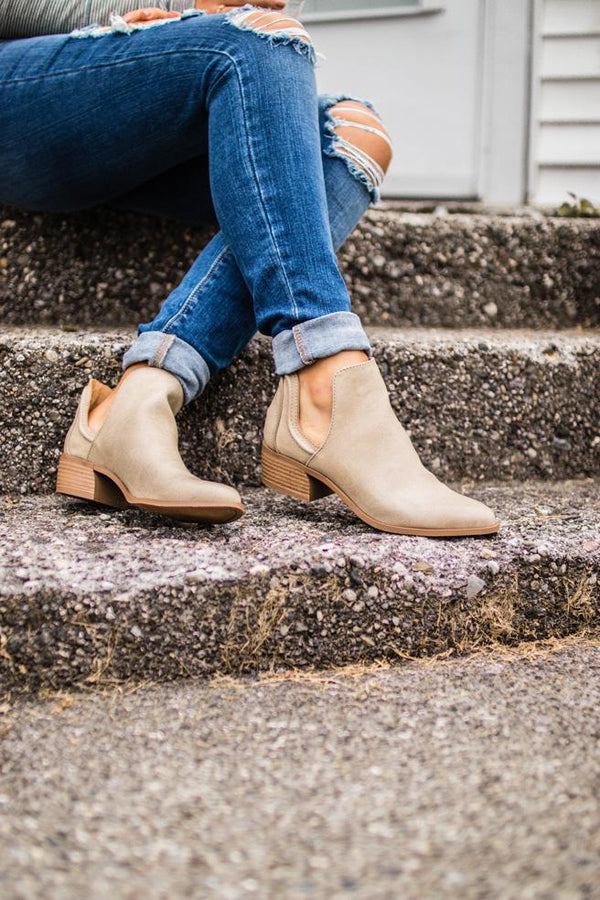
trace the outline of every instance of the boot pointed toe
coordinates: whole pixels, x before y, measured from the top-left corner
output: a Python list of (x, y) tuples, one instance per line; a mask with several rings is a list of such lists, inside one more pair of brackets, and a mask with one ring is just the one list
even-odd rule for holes
[(238, 518), (243, 514), (244, 508), (242, 498), (235, 488), (223, 484), (206, 481), (198, 479), (199, 483), (194, 490), (190, 491), (190, 503), (199, 508), (212, 509), (214, 517), (223, 517), (222, 521), (231, 521)]
[(499, 530), (499, 524), (493, 511), (482, 502), (456, 492), (451, 492), (456, 499), (448, 506), (441, 527), (445, 527), (465, 536), (483, 534), (493, 534)]

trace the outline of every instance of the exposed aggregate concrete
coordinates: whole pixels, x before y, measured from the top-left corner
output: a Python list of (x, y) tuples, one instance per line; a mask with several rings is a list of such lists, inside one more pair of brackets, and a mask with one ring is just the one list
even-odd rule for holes
[(356, 311), (370, 323), (399, 326), (416, 325), (448, 328), (482, 326), (499, 328), (593, 326), (600, 324), (600, 221), (570, 220), (546, 218), (466, 215), (437, 216), (396, 212), (392, 209), (373, 212), (346, 244), (340, 257)]
[(0, 894), (14, 900), (80, 900), (198, 898), (205, 900), (298, 900), (570, 900), (596, 900), (600, 895), (600, 844), (598, 722), (600, 699), (600, 647), (578, 644), (559, 652), (522, 657), (506, 654), (429, 665), (411, 663), (358, 678), (331, 671), (311, 680), (165, 686), (103, 696), (51, 698), (48, 702), (19, 705), (0, 720), (2, 783), (0, 791)]
[[(442, 478), (559, 479), (600, 472), (600, 335), (575, 332), (405, 331), (374, 329), (374, 348), (400, 419), (409, 429), (425, 463)], [(133, 337), (122, 332), (66, 333), (59, 330), (7, 329), (0, 337), (0, 424), (3, 451), (0, 457), (0, 493), (51, 491), (61, 447), (85, 383), (91, 375), (115, 384), (120, 372), (120, 358)], [(260, 484), (259, 461), (264, 415), (276, 387), (268, 341), (256, 340), (228, 371), (214, 381), (204, 396), (180, 416), (183, 455), (196, 474), (237, 484)]]
[(306, 505), (264, 490), (246, 490), (247, 515), (234, 524), (214, 529), (173, 524), (132, 510), (117, 512), (62, 498), (6, 498), (0, 514), (0, 667), (2, 687), (17, 692), (147, 678), (159, 681), (183, 676), (325, 666), (470, 650), (486, 644), (560, 636), (600, 626), (600, 483), (581, 481), (557, 485), (543, 484), (464, 486), (496, 509), (504, 527), (498, 538), (441, 540), (383, 535), (360, 523), (336, 498)]
[[(596, 326), (600, 324), (600, 222), (529, 215), (460, 214), (442, 215), (399, 211), (392, 203), (370, 211), (339, 254), (356, 311), (370, 324), (442, 326), (447, 327), (535, 327)], [(101, 207), (78, 213), (42, 215), (0, 207), (0, 316), (6, 324), (131, 325), (150, 320), (213, 233), (164, 219)]]

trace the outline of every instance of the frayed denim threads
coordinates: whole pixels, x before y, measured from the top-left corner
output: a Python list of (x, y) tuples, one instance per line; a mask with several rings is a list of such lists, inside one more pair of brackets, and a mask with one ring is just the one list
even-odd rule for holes
[[(380, 119), (380, 116), (375, 106), (369, 101), (349, 95), (342, 94), (335, 96), (331, 95), (326, 98), (325, 113), (326, 113), (325, 130), (330, 139), (324, 147), (324, 153), (329, 156), (343, 160), (351, 174), (363, 184), (369, 192), (373, 204), (380, 201), (380, 190), (385, 174), (379, 165), (363, 151), (356, 147), (349, 141), (339, 136), (336, 129), (347, 124), (344, 120), (336, 118), (331, 111), (335, 106), (346, 101), (359, 103), (368, 108)], [(352, 122), (352, 126), (375, 133), (387, 140), (379, 130)]]
[[(304, 28), (301, 23), (289, 16), (272, 11), (261, 9), (251, 5), (246, 5), (225, 13), (225, 22), (241, 30), (254, 32), (258, 37), (269, 42), (272, 46), (280, 46), (291, 45), (296, 52), (306, 56), (314, 66), (319, 56), (316, 51), (309, 34)], [(280, 22), (293, 22), (297, 24), (279, 29), (274, 28), (260, 29), (261, 18), (267, 19), (267, 24), (276, 25), (278, 21), (278, 14)], [(254, 15), (254, 20), (250, 20)]]
[(207, 15), (206, 11), (191, 9), (183, 11), (179, 16), (164, 18), (142, 23), (127, 23), (121, 15), (111, 13), (109, 26), (101, 26), (97, 24), (92, 24), (75, 30), (69, 33), (69, 37), (77, 39), (106, 37), (111, 34), (124, 34), (129, 35), (139, 30), (146, 30), (153, 27), (171, 24), (190, 17)]

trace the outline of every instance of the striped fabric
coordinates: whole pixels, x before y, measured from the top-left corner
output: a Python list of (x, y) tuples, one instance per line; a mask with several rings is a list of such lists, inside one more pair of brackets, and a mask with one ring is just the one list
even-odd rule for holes
[(145, 6), (152, 6), (171, 11), (181, 11), (194, 7), (194, 0), (0, 0), (0, 39), (14, 39), (49, 34), (67, 33), (76, 28), (94, 23), (108, 26), (111, 13), (122, 15)]

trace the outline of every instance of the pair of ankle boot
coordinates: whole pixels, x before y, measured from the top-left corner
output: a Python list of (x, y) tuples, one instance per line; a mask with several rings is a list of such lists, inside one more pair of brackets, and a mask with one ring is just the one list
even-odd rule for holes
[[(450, 536), (492, 534), (500, 527), (492, 511), (483, 504), (449, 489), (423, 466), (409, 438), (391, 408), (388, 392), (374, 360), (338, 370), (333, 383), (333, 411), (329, 434), (320, 448), (313, 445), (299, 429), (299, 376), (283, 376), (267, 414), (262, 455), (263, 481), (267, 487), (308, 502), (335, 492), (360, 519), (381, 531), (426, 536)], [(183, 520), (216, 523), (232, 522), (244, 513), (241, 499), (236, 489), (197, 478), (188, 471), (179, 453), (175, 417), (183, 405), (183, 393), (178, 379), (163, 369), (148, 367), (131, 372), (116, 392), (105, 422), (96, 434), (88, 425), (88, 413), (110, 393), (110, 388), (92, 379), (84, 390), (58, 466), (57, 492), (121, 508), (131, 506)]]

